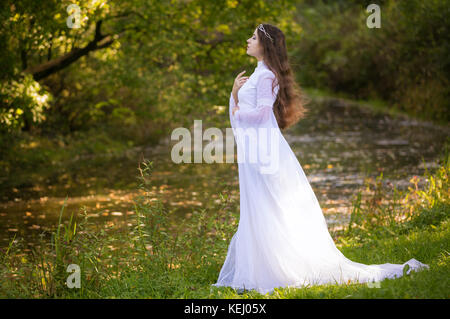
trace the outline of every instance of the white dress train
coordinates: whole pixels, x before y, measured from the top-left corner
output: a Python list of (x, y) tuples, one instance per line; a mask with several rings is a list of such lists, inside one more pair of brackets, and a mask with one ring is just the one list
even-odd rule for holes
[[(240, 108), (233, 117), (232, 112), (235, 102), (231, 94), (229, 103), (230, 120), (236, 140), (239, 172), (240, 204), (240, 218), (238, 228), (230, 242), (225, 260), (216, 283), (211, 286), (226, 286), (238, 289), (255, 290), (263, 294), (270, 292), (277, 287), (300, 287), (333, 283), (344, 284), (350, 281), (362, 283), (380, 281), (386, 278), (401, 277), (406, 263), (411, 267), (408, 271), (429, 267), (413, 258), (403, 264), (394, 264), (366, 265), (348, 260), (336, 247), (329, 233), (325, 219), (318, 201), (299, 162), (281, 132), (273, 112), (273, 105), (279, 88), (274, 74), (263, 61), (258, 61), (257, 67), (238, 93)], [(272, 81), (276, 84), (272, 93)]]

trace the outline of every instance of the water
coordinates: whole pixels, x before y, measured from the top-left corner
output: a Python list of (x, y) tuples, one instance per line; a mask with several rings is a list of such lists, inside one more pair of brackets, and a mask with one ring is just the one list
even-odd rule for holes
[[(175, 220), (188, 217), (195, 210), (204, 208), (213, 214), (219, 204), (219, 193), (226, 189), (235, 201), (234, 209), (239, 212), (239, 191), (237, 163), (227, 164), (176, 164), (171, 161), (170, 153), (173, 143), (167, 138), (155, 147), (132, 148), (117, 156), (100, 156), (81, 158), (49, 168), (53, 173), (50, 178), (30, 175), (29, 182), (20, 189), (5, 189), (0, 205), (0, 246), (5, 248), (15, 233), (33, 246), (38, 235), (45, 230), (55, 229), (64, 200), (68, 194), (68, 201), (63, 216), (67, 220), (72, 212), (76, 216), (84, 206), (88, 215), (106, 227), (119, 227), (124, 224), (129, 224), (134, 212), (133, 198), (143, 193), (138, 188), (138, 166), (142, 158), (154, 161), (153, 185), (152, 192), (161, 195), (165, 205)], [(283, 134), (295, 153), (307, 176), (323, 210), (330, 230), (338, 229), (348, 222), (352, 200), (357, 191), (362, 189), (366, 178), (374, 178), (383, 172), (384, 180), (389, 181), (401, 190), (411, 185), (409, 181), (414, 175), (421, 176), (425, 170), (435, 168), (445, 140), (449, 135), (449, 128), (412, 120), (402, 117), (394, 118), (385, 114), (377, 114), (364, 107), (334, 99), (315, 99), (308, 107), (310, 111), (307, 117)]]

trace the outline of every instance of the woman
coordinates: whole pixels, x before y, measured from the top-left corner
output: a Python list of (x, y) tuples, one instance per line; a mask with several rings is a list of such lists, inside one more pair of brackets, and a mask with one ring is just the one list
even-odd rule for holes
[[(254, 73), (247, 77), (242, 72), (236, 77), (230, 97), (230, 119), (237, 145), (240, 193), (240, 219), (238, 228), (229, 245), (227, 255), (215, 286), (228, 286), (239, 290), (254, 289), (263, 294), (270, 292), (277, 287), (300, 287), (332, 283), (345, 284), (349, 282), (372, 282), (402, 276), (405, 264), (410, 266), (408, 272), (429, 266), (412, 259), (403, 264), (366, 265), (349, 260), (337, 249), (329, 233), (321, 208), (300, 164), (280, 131), (297, 122), (305, 113), (301, 92), (295, 83), (288, 61), (284, 34), (275, 26), (261, 23), (248, 41), (247, 53), (258, 60)], [(256, 152), (257, 158), (251, 158)], [(264, 156), (268, 151), (271, 156)]]

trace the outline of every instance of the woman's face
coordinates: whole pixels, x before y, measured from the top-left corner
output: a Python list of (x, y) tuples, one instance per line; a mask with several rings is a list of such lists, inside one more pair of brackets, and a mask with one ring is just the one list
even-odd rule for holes
[(255, 29), (253, 34), (247, 41), (248, 46), (247, 47), (247, 53), (248, 55), (256, 57), (258, 60), (262, 59), (262, 48), (259, 42), (257, 31), (257, 29)]

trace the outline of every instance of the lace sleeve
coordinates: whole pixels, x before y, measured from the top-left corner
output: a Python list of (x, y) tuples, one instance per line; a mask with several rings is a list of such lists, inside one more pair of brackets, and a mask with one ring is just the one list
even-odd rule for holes
[(256, 88), (257, 106), (256, 108), (249, 110), (242, 110), (240, 109), (235, 112), (234, 116), (236, 120), (250, 124), (258, 125), (262, 124), (266, 122), (270, 119), (270, 115), (273, 110), (273, 105), (276, 99), (277, 90), (272, 94), (272, 84), (275, 78), (274, 74), (271, 72), (267, 72), (259, 77)]

